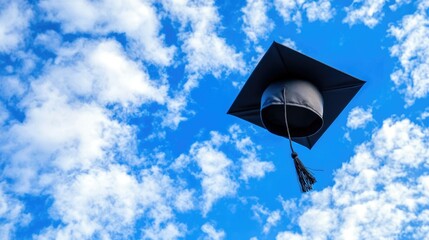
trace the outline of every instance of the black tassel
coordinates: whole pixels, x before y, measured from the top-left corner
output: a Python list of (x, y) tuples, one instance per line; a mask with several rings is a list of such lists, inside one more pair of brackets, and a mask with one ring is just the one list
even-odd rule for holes
[(291, 156), (292, 156), (297, 174), (301, 189), (302, 192), (307, 192), (311, 190), (313, 185), (316, 181), (315, 177), (309, 172), (303, 164), (298, 157), (298, 155), (296, 152), (292, 152)]

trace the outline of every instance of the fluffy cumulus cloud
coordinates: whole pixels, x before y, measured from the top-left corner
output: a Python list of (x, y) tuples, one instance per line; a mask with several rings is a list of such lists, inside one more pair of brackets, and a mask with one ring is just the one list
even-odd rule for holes
[(310, 22), (319, 21), (327, 22), (334, 16), (335, 12), (331, 5), (331, 0), (320, 0), (316, 1), (302, 0), (291, 0), (293, 1), (285, 0), (275, 0), (274, 3), (275, 8), (280, 15), (286, 23), (293, 22), (299, 27), (302, 25), (302, 17), (305, 13)]
[[(59, 23), (63, 32), (71, 34), (89, 34), (96, 37), (102, 36), (106, 37), (115, 34), (124, 34), (128, 54), (134, 58), (142, 59), (149, 63), (165, 67), (172, 66), (174, 55), (185, 54), (185, 59), (180, 63), (185, 65), (187, 75), (185, 82), (180, 79), (168, 79), (174, 81), (181, 81), (180, 85), (168, 99), (167, 104), (167, 110), (161, 114), (163, 118), (162, 125), (176, 129), (181, 122), (187, 120), (187, 116), (192, 115), (192, 111), (186, 111), (191, 90), (195, 88), (202, 76), (209, 73), (219, 78), (223, 73), (238, 72), (244, 73), (244, 63), (242, 59), (242, 55), (227, 43), (226, 39), (219, 36), (219, 30), (222, 26), (220, 17), (213, 1), (164, 1), (155, 4), (150, 1), (129, 0), (120, 2), (111, 0), (96, 1), (82, 0), (67, 2), (61, 2), (49, 0), (42, 0), (39, 5), (44, 11), (47, 20)], [(180, 27), (174, 30), (173, 38), (178, 38), (177, 46), (166, 46), (165, 37), (161, 32), (163, 26), (161, 21), (167, 18), (175, 23), (179, 23)], [(39, 41), (42, 41), (52, 35), (40, 35)]]
[(263, 0), (247, 0), (246, 5), (242, 10), (243, 14), (243, 30), (251, 42), (258, 42), (259, 38), (263, 38), (263, 39), (267, 38), (267, 34), (273, 29), (274, 23), (269, 19), (267, 15), (268, 7), (268, 3)]
[(385, 0), (355, 0), (350, 6), (345, 8), (347, 14), (343, 21), (344, 22), (350, 24), (348, 25), (353, 25), (358, 23), (362, 23), (371, 28), (375, 27), (377, 25), (384, 15), (383, 12), (383, 8), (387, 1)]
[(127, 168), (117, 165), (112, 165), (107, 169), (93, 169), (87, 173), (78, 175), (69, 181), (56, 185), (53, 193), (54, 203), (50, 213), (53, 219), (58, 219), (62, 223), (55, 227), (51, 226), (41, 231), (37, 239), (67, 239), (114, 238), (128, 238), (139, 234), (135, 228), (135, 222), (143, 217), (147, 223), (143, 227), (141, 235), (146, 239), (176, 239), (183, 236), (186, 232), (186, 225), (175, 221), (174, 203), (181, 194), (183, 189), (179, 186), (174, 186), (173, 180), (162, 172), (160, 168), (154, 167), (143, 170), (138, 177), (127, 173)]
[(354, 107), (349, 113), (347, 120), (346, 126), (351, 129), (353, 129), (364, 128), (369, 122), (374, 121), (372, 113), (372, 108), (369, 108), (365, 109), (361, 107)]
[[(136, 147), (136, 128), (128, 124), (121, 116), (132, 115), (140, 106), (152, 103), (164, 105), (168, 85), (151, 80), (144, 67), (128, 57), (120, 44), (114, 40), (105, 39), (93, 40), (78, 39), (72, 42), (62, 43), (50, 50), (55, 52), (55, 59), (47, 60), (43, 70), (31, 84), (28, 90), (23, 91), (18, 79), (11, 78), (2, 84), (15, 91), (7, 92), (22, 96), (17, 106), (24, 116), (22, 120), (14, 119), (2, 125), (1, 146), (2, 176), (7, 179), (15, 194), (39, 196), (49, 196), (54, 203), (49, 208), (49, 215), (59, 223), (42, 229), (33, 236), (42, 239), (52, 239), (125, 238), (137, 234), (149, 239), (175, 239), (186, 234), (186, 225), (175, 220), (175, 212), (185, 212), (193, 209), (193, 190), (185, 188), (184, 184), (177, 184), (159, 168), (151, 167), (144, 169), (139, 173), (131, 172), (127, 165), (143, 161), (138, 155)], [(26, 215), (20, 202), (2, 193), (3, 199), (1, 214), (9, 223), (2, 226), (2, 235), (12, 233), (17, 223), (16, 218), (20, 218), (23, 225)], [(148, 220), (139, 229), (135, 229), (135, 222), (142, 217)], [(11, 118), (6, 108), (2, 106), (2, 121)], [(6, 94), (1, 94), (3, 99), (11, 98)]]
[(395, 85), (395, 86), (405, 97), (406, 106), (410, 106), (414, 103), (416, 99), (425, 98), (429, 92), (429, 19), (428, 14), (429, 4), (425, 1), (421, 1), (418, 6), (418, 10), (413, 14), (405, 16), (402, 19), (397, 25), (391, 25), (388, 31), (390, 35), (395, 38), (396, 42), (390, 49), (391, 55), (399, 60), (399, 65), (391, 75), (391, 79)]
[(0, 3), (0, 53), (9, 53), (20, 45), (22, 45), (24, 41), (24, 38), (30, 24), (31, 17), (34, 15), (30, 7), (23, 1), (19, 0), (11, 2), (7, 0), (1, 0)]
[(48, 20), (60, 23), (63, 31), (66, 33), (86, 33), (105, 36), (111, 33), (125, 34), (132, 49), (134, 54), (150, 62), (161, 65), (170, 65), (176, 48), (166, 46), (164, 42), (164, 37), (160, 32), (161, 26), (159, 17), (154, 6), (148, 1), (131, 0), (121, 1), (110, 0), (94, 1), (85, 0), (69, 1), (41, 0), (40, 6), (45, 12)]
[(427, 209), (429, 205), (428, 197), (429, 177), (426, 173), (429, 167), (429, 129), (415, 124), (408, 119), (400, 119), (390, 118), (385, 120), (381, 128), (374, 132), (370, 141), (363, 143), (356, 148), (354, 156), (335, 173), (334, 185), (321, 191), (313, 192), (303, 197), (296, 205), (290, 200), (284, 202), (285, 213), (300, 227), (300, 233), (289, 231), (280, 232), (276, 239), (391, 239), (395, 238), (412, 239), (422, 239), (429, 234), (428, 227)]
[[(202, 239), (227, 239), (227, 227), (216, 210), (227, 209), (238, 216), (245, 210), (258, 221), (262, 238), (276, 235), (278, 239), (356, 239), (407, 238), (421, 239), (429, 235), (429, 174), (429, 129), (404, 118), (389, 118), (367, 141), (355, 148), (355, 155), (336, 172), (333, 186), (306, 194), (299, 200), (281, 200), (282, 209), (260, 204), (261, 199), (245, 194), (261, 194), (251, 187), (276, 169), (274, 163), (263, 159), (271, 155), (254, 141), (250, 133), (236, 125), (219, 127), (223, 122), (208, 131), (197, 125), (176, 130), (181, 123), (197, 112), (187, 105), (199, 97), (195, 90), (203, 79), (220, 79), (229, 74), (244, 75), (247, 67), (243, 59), (258, 60), (242, 54), (248, 44), (255, 45), (254, 53), (262, 57), (264, 43), (274, 27), (274, 19), (288, 23), (293, 22), (301, 29), (303, 22), (328, 21), (336, 14), (331, 0), (249, 0), (236, 4), (196, 0), (140, 0), (10, 1), (0, 0), (0, 176), (0, 238), (69, 239), (178, 239), (190, 236)], [(417, 1), (417, 11), (388, 26), (389, 35), (395, 41), (389, 52), (399, 62), (390, 77), (404, 97), (408, 106), (429, 93), (428, 1)], [(381, 10), (387, 1), (357, 0), (347, 8), (345, 22), (352, 25), (361, 22), (373, 28), (383, 16)], [(349, 129), (363, 128), (373, 120), (371, 109), (356, 107), (350, 113), (347, 123)], [(407, 0), (390, 1), (392, 10), (411, 1)], [(186, 141), (176, 140), (174, 135), (186, 130)], [(418, 112), (422, 123), (429, 115), (427, 109)], [(237, 31), (243, 39), (229, 39), (231, 31)], [(294, 40), (283, 38), (286, 45), (296, 48)], [(289, 221), (287, 228), (280, 223)], [(271, 18), (270, 13), (281, 16)], [(252, 233), (254, 240), (260, 235)]]
[(113, 104), (119, 104), (124, 107), (132, 105), (138, 106), (149, 101), (157, 102), (162, 104), (165, 100), (168, 87), (166, 84), (161, 84), (151, 79), (143, 66), (130, 59), (124, 51), (122, 47), (117, 41), (108, 39), (99, 41), (90, 41), (81, 39), (66, 45), (58, 50), (56, 59), (53, 64), (47, 66), (47, 73), (42, 77), (41, 88), (46, 87), (42, 85), (56, 83), (56, 88), (58, 88), (68, 96), (90, 98), (96, 102), (104, 105)]
[(26, 120), (21, 124), (12, 125), (8, 131), (2, 136), (2, 142), (8, 142), (2, 146), (2, 152), (11, 160), (7, 164), (3, 174), (15, 180), (15, 190), (21, 192), (36, 192), (49, 186), (55, 182), (57, 177), (70, 171), (77, 171), (89, 169), (95, 165), (102, 165), (110, 161), (111, 157), (105, 150), (118, 147), (119, 148), (127, 146), (130, 135), (132, 131), (129, 127), (109, 118), (108, 112), (93, 105), (83, 105), (71, 106), (66, 104), (64, 97), (57, 95), (51, 95), (43, 105), (29, 109), (26, 113)]
[(53, 196), (55, 200), (53, 205), (52, 214), (54, 218), (60, 219), (62, 223), (60, 227), (46, 229), (39, 239), (69, 239), (86, 239), (97, 236), (104, 238), (110, 236), (125, 237), (130, 235), (134, 230), (133, 228), (136, 217), (142, 214), (142, 209), (138, 208), (140, 198), (136, 196), (139, 192), (139, 186), (136, 180), (121, 169), (117, 168), (113, 168), (108, 171), (104, 171), (99, 169), (93, 170), (85, 174), (78, 175), (75, 179), (68, 184), (61, 184), (55, 187)]
[[(222, 198), (235, 195), (238, 188), (239, 176), (242, 168), (242, 179), (260, 178), (274, 169), (273, 163), (260, 161), (256, 153), (256, 146), (236, 127), (234, 137), (213, 132), (210, 140), (194, 143), (185, 158), (191, 159), (198, 169), (196, 176), (201, 184), (201, 191), (187, 187), (187, 181), (174, 178), (155, 161), (151, 162), (152, 156), (141, 156), (138, 149), (138, 129), (128, 121), (130, 117), (146, 118), (144, 106), (163, 106), (175, 117), (173, 126), (186, 119), (179, 114), (186, 106), (190, 93), (204, 74), (220, 75), (234, 71), (243, 72), (244, 64), (241, 55), (218, 34), (221, 24), (214, 2), (167, 2), (154, 6), (144, 1), (128, 1), (124, 3), (113, 1), (88, 1), (60, 2), (45, 0), (38, 3), (45, 21), (59, 23), (60, 29), (42, 31), (34, 36), (34, 43), (46, 58), (37, 60), (42, 67), (34, 72), (35, 60), (24, 69), (30, 82), (24, 82), (15, 71), (23, 70), (6, 67), (7, 74), (0, 83), (0, 127), (2, 131), (0, 138), (1, 173), (5, 181), (0, 192), (0, 218), (6, 220), (0, 224), (2, 240), (12, 237), (17, 227), (23, 227), (33, 219), (26, 213), (24, 205), (15, 196), (47, 197), (51, 200), (44, 213), (56, 223), (49, 222), (32, 235), (37, 239), (68, 239), (115, 238), (174, 239), (185, 237), (189, 227), (177, 220), (176, 213), (184, 214), (198, 207), (206, 215), (215, 203)], [(176, 96), (162, 73), (158, 71), (159, 79), (153, 79), (147, 68), (155, 65), (162, 68), (170, 64), (176, 48), (166, 46), (160, 30), (160, 15), (156, 12), (161, 9), (182, 26), (178, 31), (181, 48), (186, 57), (183, 63), (188, 80), (178, 87)], [(8, 22), (1, 31), (12, 36), (15, 42), (7, 47), (8, 51), (20, 45), (31, 14), (29, 7), (18, 1), (3, 8), (1, 17), (17, 20)], [(207, 223), (200, 230), (212, 239), (222, 239), (226, 234)], [(220, 148), (233, 146), (244, 167), (238, 169), (232, 161)], [(32, 59), (33, 53), (27, 52), (16, 59)], [(116, 40), (111, 34), (125, 35), (125, 41)], [(9, 111), (19, 112), (18, 117)], [(205, 48), (208, 42), (213, 48)]]
[[(91, 41), (79, 40), (59, 49), (57, 57), (51, 64), (47, 64), (42, 75), (32, 84), (28, 94), (22, 98), (20, 105), (25, 115), (24, 121), (8, 126), (1, 138), (2, 142), (8, 143), (2, 146), (2, 151), (11, 161), (7, 165), (5, 171), (6, 175), (17, 180), (17, 190), (24, 192), (35, 191), (51, 184), (57, 176), (54, 170), (69, 171), (89, 169), (95, 165), (102, 165), (112, 160), (112, 155), (108, 153), (107, 149), (114, 149), (124, 152), (133, 151), (134, 139), (134, 128), (114, 118), (107, 106), (116, 106), (132, 111), (133, 107), (148, 102), (154, 102), (163, 103), (166, 92), (166, 87), (153, 82), (139, 65), (126, 57), (119, 44), (111, 40)], [(46, 177), (40, 178), (40, 173), (46, 173)]]
[[(253, 178), (259, 179), (264, 177), (266, 173), (274, 171), (274, 163), (263, 161), (259, 159), (256, 151), (259, 147), (253, 143), (249, 137), (236, 125), (229, 127), (229, 134), (224, 135), (217, 132), (212, 131), (210, 140), (203, 141), (198, 141), (193, 144), (190, 149), (189, 154), (182, 154), (174, 161), (171, 167), (176, 171), (180, 172), (188, 166), (193, 163), (197, 164), (199, 170), (195, 174), (200, 181), (202, 189), (202, 198), (201, 207), (204, 215), (208, 213), (212, 208), (214, 203), (225, 197), (230, 197), (235, 195), (239, 186), (239, 180), (235, 178), (238, 174), (240, 180), (247, 182)], [(231, 159), (236, 158), (240, 160), (241, 165), (238, 172)], [(226, 149), (230, 149), (227, 155)]]

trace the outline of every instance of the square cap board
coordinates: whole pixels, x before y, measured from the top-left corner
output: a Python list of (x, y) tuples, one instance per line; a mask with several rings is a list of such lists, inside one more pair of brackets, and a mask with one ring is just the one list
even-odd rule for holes
[(292, 49), (275, 42), (273, 42), (248, 79), (233, 103), (227, 113), (245, 120), (261, 127), (265, 128), (261, 118), (261, 97), (267, 87), (272, 83), (286, 79), (300, 79), (308, 81), (317, 87), (323, 98), (323, 126), (315, 134), (304, 137), (292, 137), (293, 141), (298, 143), (311, 149), (356, 94), (365, 82), (309, 57)]

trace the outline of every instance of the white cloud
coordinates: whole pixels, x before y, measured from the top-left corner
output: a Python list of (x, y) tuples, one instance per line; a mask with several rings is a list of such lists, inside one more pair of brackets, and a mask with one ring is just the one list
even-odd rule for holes
[(250, 178), (257, 178), (259, 179), (264, 177), (267, 172), (273, 172), (275, 168), (273, 163), (272, 162), (260, 161), (259, 159), (255, 158), (252, 156), (246, 156), (241, 159), (242, 163), (241, 168), (241, 173), (240, 178), (241, 178), (247, 182)]
[(164, 84), (160, 84), (150, 79), (143, 66), (130, 59), (123, 50), (120, 44), (113, 40), (90, 41), (84, 40), (78, 40), (58, 50), (58, 55), (53, 64), (47, 66), (47, 72), (42, 78), (42, 83), (37, 84), (55, 83), (56, 88), (60, 88), (60, 91), (74, 98), (86, 98), (97, 102), (104, 105), (109, 104), (119, 104), (125, 107), (136, 105), (137, 106), (150, 101), (154, 101), (162, 104), (165, 100), (168, 86)]
[(296, 240), (302, 240), (307, 239), (303, 237), (298, 234), (296, 234), (288, 232), (281, 232), (277, 234), (276, 239), (277, 240), (287, 240), (291, 239)]
[(281, 214), (280, 210), (270, 211), (265, 207), (259, 204), (257, 204), (252, 206), (252, 208), (251, 208), (255, 218), (259, 221), (262, 222), (264, 217), (265, 223), (263, 227), (263, 232), (264, 234), (268, 234), (271, 228), (276, 226), (281, 219)]
[(63, 40), (61, 35), (55, 31), (51, 30), (49, 30), (43, 33), (39, 33), (34, 40), (35, 44), (45, 47), (44, 48), (53, 52), (57, 52), (60, 47), (61, 47)]
[(284, 45), (295, 50), (298, 50), (296, 43), (296, 42), (289, 38), (287, 38), (281, 43)]
[(388, 0), (354, 0), (352, 4), (348, 7), (345, 7), (345, 12), (346, 10), (347, 16), (343, 20), (344, 23), (348, 23), (350, 25), (354, 25), (358, 23), (362, 23), (371, 28), (375, 27), (379, 22), (383, 18), (384, 14), (382, 10), (387, 1)]
[[(170, 177), (164, 174), (160, 168), (154, 167), (142, 170), (139, 176), (129, 174), (126, 167), (112, 164), (105, 168), (94, 168), (85, 173), (74, 176), (67, 176), (54, 184), (52, 194), (54, 202), (49, 212), (54, 219), (58, 220), (62, 223), (55, 227), (51, 226), (42, 230), (37, 239), (64, 239), (115, 238), (127, 238), (139, 233), (136, 227), (136, 220), (144, 218), (145, 222), (141, 228), (141, 234), (146, 239), (176, 239), (182, 237), (186, 234), (186, 225), (175, 221), (175, 206), (184, 191), (185, 195), (189, 191), (174, 183)], [(186, 208), (179, 211), (187, 211)]]
[(188, 119), (185, 115), (190, 113), (186, 109), (188, 102), (189, 92), (181, 92), (172, 97), (169, 97), (166, 102), (167, 106), (167, 110), (162, 120), (162, 125), (166, 127), (169, 127), (173, 129), (177, 129), (177, 128), (182, 121), (186, 121)]
[(410, 0), (395, 0), (395, 3), (389, 6), (389, 7), (392, 11), (396, 11), (399, 7), (405, 4), (408, 4), (412, 1)]
[(182, 212), (190, 210), (192, 206), (181, 204), (180, 202), (185, 199), (194, 202), (192, 194), (193, 190), (184, 189), (180, 184), (176, 184), (174, 180), (159, 167), (151, 167), (153, 168), (143, 170), (141, 174), (142, 179), (140, 185), (139, 194), (139, 198), (136, 199), (146, 211), (146, 215), (144, 217), (151, 219), (152, 223), (147, 225), (142, 229), (144, 238), (153, 239), (176, 239), (184, 236), (187, 232), (185, 224), (175, 222), (175, 210)]
[(43, 102), (38, 103), (34, 102), (35, 106), (31, 106), (26, 112), (26, 120), (22, 123), (15, 123), (2, 137), (2, 152), (10, 157), (10, 161), (6, 166), (4, 173), (15, 180), (15, 190), (21, 192), (31, 192), (38, 191), (53, 183), (62, 171), (83, 170), (89, 169), (95, 165), (102, 165), (112, 160), (105, 151), (114, 147), (119, 149), (127, 146), (133, 131), (129, 126), (123, 125), (117, 121), (110, 119), (108, 112), (95, 105), (84, 105), (80, 104), (68, 105), (63, 95), (54, 89), (49, 95), (45, 95)]
[(264, 177), (266, 173), (271, 172), (275, 170), (275, 166), (272, 162), (262, 161), (258, 158), (257, 154), (258, 146), (255, 145), (249, 137), (245, 135), (238, 125), (234, 125), (229, 128), (229, 133), (231, 134), (231, 138), (236, 148), (242, 155), (240, 158), (241, 165), (241, 169), (240, 178), (247, 182), (251, 178), (257, 178), (259, 179)]
[(0, 127), (2, 127), (6, 122), (6, 121), (9, 117), (9, 112), (6, 108), (3, 103), (0, 102)]
[(150, 62), (161, 65), (171, 65), (175, 49), (175, 47), (167, 47), (164, 43), (164, 36), (160, 34), (161, 26), (160, 20), (155, 8), (149, 1), (129, 0), (123, 1), (109, 0), (95, 1), (83, 0), (69, 1), (41, 0), (40, 6), (46, 13), (48, 20), (60, 23), (65, 33), (86, 33), (105, 36), (111, 33), (125, 33), (132, 53)]
[(313, 192), (302, 197), (297, 206), (285, 209), (287, 215), (295, 216), (292, 221), (298, 225), (301, 233), (289, 231), (282, 232), (277, 235), (277, 239), (389, 239), (396, 238), (417, 239), (428, 232), (423, 226), (428, 224), (425, 211), (429, 206), (428, 195), (429, 177), (426, 173), (429, 167), (429, 129), (415, 124), (407, 119), (390, 119), (385, 120), (381, 128), (374, 132), (370, 140), (358, 146), (355, 150), (355, 155), (335, 173), (334, 185), (321, 191)]
[[(139, 229), (144, 239), (176, 239), (182, 237), (186, 234), (186, 225), (175, 221), (175, 207), (182, 193), (189, 191), (174, 183), (173, 179), (163, 173), (160, 168), (154, 167), (142, 170), (140, 176), (129, 174), (126, 167), (112, 164), (105, 168), (94, 168), (84, 173), (77, 174), (73, 176), (67, 176), (54, 184), (52, 194), (54, 202), (50, 210), (51, 217), (62, 222), (57, 226), (51, 226), (43, 229), (37, 237), (39, 239), (86, 239), (95, 237), (104, 238), (127, 238), (136, 234)], [(146, 219), (141, 229), (136, 228), (137, 219)], [(182, 212), (190, 209), (177, 209)]]
[(143, 234), (144, 239), (159, 240), (169, 240), (180, 239), (185, 236), (186, 230), (186, 226), (183, 224), (168, 223), (164, 228), (153, 227), (148, 229), (144, 231), (144, 236)]
[(334, 14), (335, 14), (335, 10), (332, 8), (330, 0), (320, 0), (318, 1), (306, 2), (303, 6), (303, 7), (306, 11), (307, 17), (310, 22), (313, 22), (318, 20), (321, 21), (326, 22), (333, 18)]
[(189, 190), (184, 190), (180, 192), (179, 192), (174, 203), (175, 206), (177, 210), (183, 212), (194, 209), (194, 195), (195, 191)]
[[(236, 167), (231, 159), (239, 158), (240, 168), (240, 179), (247, 183), (251, 178), (261, 179), (269, 172), (274, 171), (275, 168), (272, 162), (261, 161), (258, 157), (257, 152), (260, 147), (255, 145), (245, 133), (238, 125), (234, 125), (229, 128), (229, 134), (224, 135), (214, 131), (210, 132), (211, 138), (205, 141), (198, 141), (192, 144), (189, 154), (182, 154), (172, 163), (170, 167), (177, 172), (181, 172), (192, 163), (196, 163), (200, 171), (192, 174), (197, 176), (201, 180), (202, 192), (202, 212), (204, 216), (210, 211), (215, 202), (222, 198), (235, 195), (240, 183), (234, 178)], [(228, 153), (222, 149), (229, 149)]]
[(293, 22), (299, 27), (301, 26), (302, 22), (302, 15), (300, 9), (300, 8), (305, 1), (306, 0), (291, 0), (293, 1), (285, 0), (275, 0), (274, 3), (275, 8), (283, 19), (283, 21), (287, 23), (292, 22)]
[[(8, 55), (3, 59), (8, 59), (9, 57), (10, 62), (9, 61), (5, 61), (10, 63), (10, 64), (6, 65), (4, 68), (8, 74), (9, 75), (2, 76), (6, 78), (11, 77), (25, 76), (26, 78), (30, 77), (33, 72), (37, 66), (38, 63), (41, 59), (31, 50), (23, 51), (25, 50), (17, 50), (15, 51), (14, 51)], [(13, 76), (16, 75), (18, 76)]]
[(0, 3), (0, 53), (9, 53), (24, 43), (24, 38), (31, 20), (33, 13), (32, 11), (26, 3), (20, 0), (15, 1), (1, 0)]
[(419, 118), (419, 119), (424, 120), (427, 118), (429, 118), (429, 107), (427, 107), (421, 114)]
[(94, 236), (100, 236), (100, 238), (105, 238), (109, 236), (116, 236), (120, 238), (126, 238), (134, 232), (134, 222), (137, 216), (143, 214), (142, 209), (138, 207), (141, 198), (138, 196), (139, 190), (139, 186), (135, 178), (127, 174), (123, 169), (117, 167), (113, 167), (106, 171), (97, 169), (89, 171), (88, 173), (79, 175), (72, 181), (56, 185), (53, 195), (55, 199), (51, 213), (55, 219), (61, 220), (62, 224), (57, 228), (50, 228), (38, 238), (43, 239), (88, 239)]
[(190, 156), (187, 155), (182, 153), (179, 157), (177, 157), (171, 165), (170, 167), (175, 171), (178, 172), (182, 172), (185, 167), (191, 162), (191, 160)]
[(242, 54), (237, 52), (232, 46), (228, 45), (225, 38), (219, 37), (219, 28), (221, 28), (221, 20), (213, 0), (200, 2), (198, 1), (162, 1), (163, 7), (174, 21), (179, 22), (180, 26), (178, 35), (179, 39), (182, 43), (181, 49), (185, 55), (185, 60), (186, 81), (178, 91), (167, 103), (169, 113), (163, 118), (163, 125), (176, 129), (179, 123), (187, 119), (184, 115), (193, 113), (186, 111), (189, 96), (191, 91), (198, 86), (200, 80), (205, 74), (210, 74), (219, 79), (224, 73), (228, 74), (232, 72), (244, 73), (244, 68), (245, 64), (242, 58)]
[(10, 99), (14, 97), (22, 97), (26, 90), (26, 87), (17, 76), (9, 76), (5, 77), (0, 77), (0, 96), (4, 99)]
[(212, 138), (208, 141), (194, 143), (191, 147), (190, 152), (191, 157), (198, 165), (201, 170), (198, 177), (201, 178), (201, 185), (203, 193), (203, 205), (202, 207), (203, 215), (205, 215), (209, 212), (216, 201), (227, 196), (233, 196), (236, 192), (238, 185), (232, 178), (230, 171), (232, 162), (223, 152), (218, 149), (222, 143), (228, 140), (225, 136), (222, 136), (215, 132), (212, 132)]
[(218, 230), (217, 231), (211, 223), (205, 223), (201, 228), (201, 230), (207, 235), (202, 239), (207, 240), (220, 240), (224, 239), (226, 235), (224, 231), (222, 229)]
[[(0, 138), (5, 144), (1, 148), (2, 152), (12, 160), (6, 164), (5, 175), (15, 180), (16, 190), (20, 192), (37, 192), (52, 184), (59, 175), (73, 171), (88, 170), (95, 166), (104, 166), (114, 160), (113, 155), (125, 162), (129, 156), (134, 159), (135, 143), (135, 129), (127, 124), (113, 118), (111, 110), (105, 109), (107, 105), (113, 106), (118, 105), (129, 112), (134, 112), (133, 108), (148, 102), (156, 102), (163, 104), (167, 86), (158, 84), (151, 80), (141, 66), (126, 57), (119, 44), (111, 40), (89, 41), (79, 40), (59, 49), (57, 58), (50, 64), (46, 65), (42, 75), (32, 83), (28, 93), (19, 104), (25, 116), (24, 122), (15, 122), (6, 129)], [(8, 81), (7, 87), (20, 90), (19, 84), (9, 84), (17, 81)], [(21, 94), (22, 90), (14, 92)], [(110, 152), (114, 148), (115, 153)]]
[(406, 106), (410, 106), (418, 99), (426, 97), (429, 92), (429, 19), (427, 14), (428, 4), (425, 5), (425, 2), (421, 2), (416, 12), (411, 15), (404, 16), (399, 24), (390, 26), (389, 31), (388, 29), (389, 34), (395, 38), (396, 42), (390, 49), (391, 55), (398, 58), (400, 66), (391, 74), (391, 80), (394, 82), (395, 86), (405, 97)]
[(264, 0), (247, 0), (245, 7), (241, 9), (244, 15), (242, 16), (243, 22), (243, 30), (249, 39), (253, 42), (258, 42), (259, 38), (266, 39), (268, 34), (274, 27), (274, 23), (269, 19), (267, 15), (268, 7), (268, 3)]
[(299, 28), (302, 24), (302, 17), (304, 10), (309, 21), (312, 22), (317, 21), (317, 20), (326, 22), (333, 18), (335, 11), (331, 5), (330, 0), (320, 0), (316, 1), (302, 0), (275, 0), (274, 3), (275, 8), (282, 18), (285, 23), (294, 22)]
[[(120, 44), (112, 40), (101, 40), (96, 41), (78, 40), (55, 49), (57, 56), (54, 60), (48, 61), (39, 77), (31, 83), (18, 105), (25, 118), (21, 121), (11, 120), (9, 125), (1, 127), (3, 133), (0, 137), (2, 158), (8, 159), (2, 170), (2, 175), (10, 180), (15, 194), (45, 194), (52, 198), (53, 204), (50, 209), (52, 216), (60, 223), (40, 230), (38, 237), (42, 239), (51, 238), (122, 238), (134, 234), (134, 222), (142, 216), (149, 220), (141, 229), (143, 236), (154, 239), (175, 239), (186, 234), (186, 225), (175, 222), (175, 211), (186, 212), (193, 208), (193, 191), (175, 183), (157, 168), (143, 170), (139, 176), (129, 174), (126, 168), (117, 164), (138, 159), (136, 145), (136, 129), (119, 119), (113, 114), (129, 114), (142, 105), (153, 101), (163, 105), (167, 87), (151, 80), (143, 67), (126, 56)], [(7, 86), (17, 86), (9, 82)]]
[(351, 129), (353, 129), (364, 128), (369, 122), (374, 121), (372, 113), (372, 108), (364, 109), (361, 107), (354, 107), (349, 113), (347, 120), (346, 126)]
[(0, 185), (0, 220), (1, 218), (0, 227), (0, 238), (5, 240), (9, 239), (13, 239), (14, 233), (19, 226), (26, 226), (32, 219), (31, 215), (24, 212), (25, 208), (23, 203), (17, 199), (8, 194), (4, 191), (5, 187), (5, 183), (3, 181)]
[(241, 54), (236, 52), (233, 48), (226, 43), (226, 39), (222, 38), (218, 35), (218, 28), (221, 27), (220, 18), (216, 7), (213, 0), (203, 2), (185, 1), (163, 1), (163, 5), (173, 19), (176, 19), (181, 25), (179, 36), (183, 42), (182, 49), (186, 56), (186, 70), (191, 74), (196, 74), (200, 76), (208, 73), (213, 75), (218, 78), (222, 72), (236, 71), (243, 72), (244, 63)]
[(210, 73), (219, 78), (222, 72), (238, 71), (243, 72), (244, 63), (241, 54), (237, 53), (231, 46), (227, 45), (226, 40), (217, 36), (217, 35), (207, 29), (198, 29), (194, 32), (188, 34), (182, 49), (187, 55), (187, 62), (186, 68), (190, 73), (194, 73), (200, 75)]

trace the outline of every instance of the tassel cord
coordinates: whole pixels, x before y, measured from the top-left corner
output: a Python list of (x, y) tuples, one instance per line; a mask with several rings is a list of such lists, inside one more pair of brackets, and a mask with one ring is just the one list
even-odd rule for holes
[(293, 158), (294, 162), (295, 170), (296, 170), (300, 186), (302, 192), (307, 192), (311, 190), (312, 190), (312, 186), (316, 181), (315, 177), (309, 172), (298, 157), (298, 155), (294, 150), (292, 145), (292, 141), (288, 124), (287, 120), (286, 93), (285, 89), (283, 89), (284, 105), (285, 123), (290, 146), (291, 150), (291, 157)]
[(296, 153), (293, 148), (292, 143), (290, 132), (288, 125), (287, 118), (286, 96), (286, 90), (284, 89), (283, 88), (284, 105), (285, 122), (287, 133), (289, 141), (290, 147), (292, 154), (292, 155), (296, 154)]

